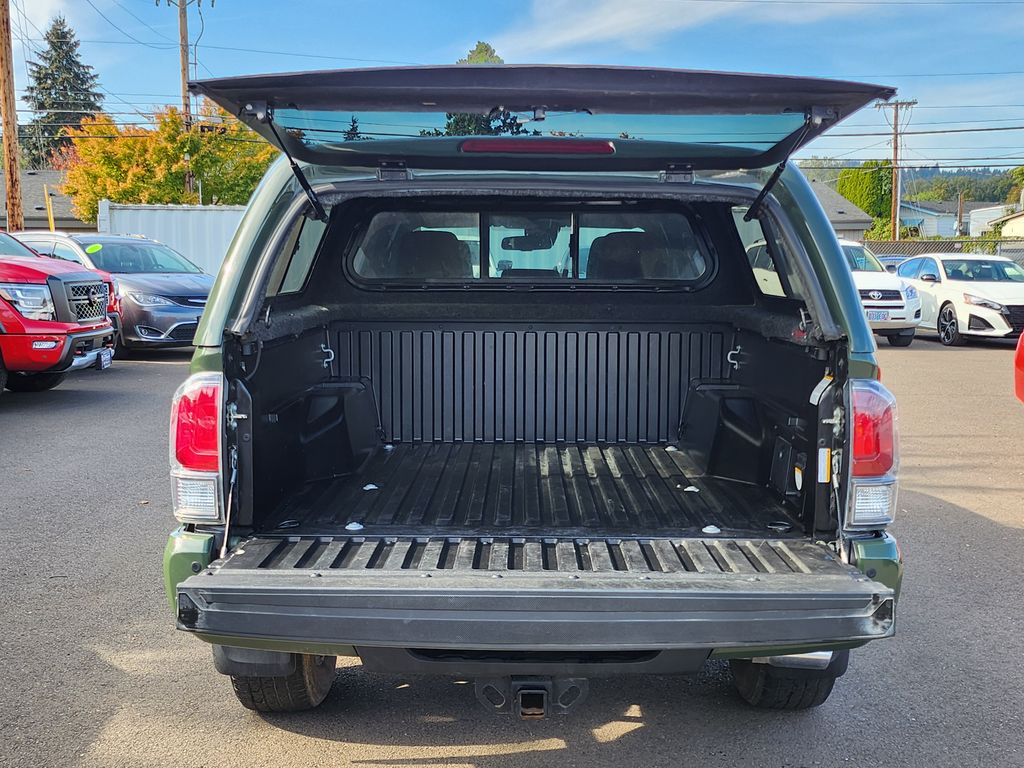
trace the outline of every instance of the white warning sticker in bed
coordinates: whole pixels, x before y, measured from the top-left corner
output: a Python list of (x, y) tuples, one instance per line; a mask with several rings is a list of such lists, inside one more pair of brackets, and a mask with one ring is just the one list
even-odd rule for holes
[(831, 480), (831, 450), (828, 448), (819, 448), (818, 453), (817, 479), (819, 483), (828, 484)]

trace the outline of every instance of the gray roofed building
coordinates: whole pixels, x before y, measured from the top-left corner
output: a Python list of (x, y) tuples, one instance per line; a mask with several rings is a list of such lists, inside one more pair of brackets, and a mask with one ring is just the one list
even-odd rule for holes
[(823, 182), (811, 180), (810, 184), (838, 237), (851, 240), (863, 240), (866, 230), (870, 229), (874, 222), (873, 218), (853, 203)]
[[(75, 215), (70, 198), (61, 193), (60, 188), (64, 180), (63, 171), (47, 170), (23, 170), (21, 174), (21, 185), (25, 224), (25, 229), (48, 229), (49, 225), (45, 208), (44, 185), (51, 194), (56, 229), (67, 231), (95, 231), (95, 225), (83, 221)], [(6, 182), (0, 173), (0, 228), (7, 230), (6, 207), (3, 202), (6, 198)]]
[[(981, 234), (984, 229), (984, 225), (1000, 217), (1004, 206), (998, 202), (986, 201), (964, 201), (962, 220), (958, 221), (958, 201), (913, 201), (905, 200), (901, 202), (900, 214), (901, 226), (909, 227), (915, 236), (926, 237), (944, 237), (951, 238), (960, 236)], [(983, 216), (979, 213), (983, 210), (987, 210), (989, 215)], [(972, 219), (977, 221), (972, 226)]]
[[(924, 210), (934, 212), (940, 214), (952, 214), (954, 215), (958, 213), (958, 200), (938, 201), (913, 201), (907, 200), (906, 204), (911, 205)], [(987, 201), (964, 201), (963, 208), (965, 215), (975, 210), (983, 208), (996, 207), (1002, 204), (997, 202)]]

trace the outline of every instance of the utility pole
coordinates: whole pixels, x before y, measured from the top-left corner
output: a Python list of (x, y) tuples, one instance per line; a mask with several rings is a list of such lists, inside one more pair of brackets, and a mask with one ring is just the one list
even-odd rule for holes
[[(187, 10), (191, 0), (166, 0), (167, 4), (176, 7), (178, 12), (179, 37), (180, 79), (183, 124), (186, 135), (191, 131), (193, 121), (190, 97), (188, 87), (188, 77), (190, 57), (189, 52), (188, 19)], [(190, 166), (185, 171), (185, 188), (188, 193), (192, 193), (194, 185), (193, 175)], [(161, 0), (156, 0), (158, 6)]]
[(14, 88), (12, 40), (9, 0), (0, 0), (0, 121), (2, 128), (3, 171), (6, 184), (6, 199), (7, 229), (16, 231), (24, 228), (24, 219), (20, 180), (20, 149), (18, 139), (17, 118)]
[(909, 101), (881, 102), (875, 106), (880, 109), (893, 109), (892, 127), (893, 131), (892, 146), (893, 151), (891, 175), (892, 180), (891, 209), (891, 238), (894, 242), (899, 239), (899, 213), (901, 201), (900, 149), (899, 114), (901, 108), (908, 109), (916, 105), (916, 100)]
[(175, 0), (178, 11), (179, 32), (180, 72), (182, 103), (182, 107), (186, 131), (190, 130), (192, 121), (190, 97), (188, 89), (189, 49), (188, 24), (187, 12), (188, 0)]

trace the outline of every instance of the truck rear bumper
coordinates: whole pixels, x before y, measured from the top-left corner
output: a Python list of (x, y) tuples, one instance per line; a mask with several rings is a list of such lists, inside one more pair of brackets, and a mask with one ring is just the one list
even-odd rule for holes
[[(836, 560), (826, 548), (802, 541), (694, 540), (616, 541), (626, 558), (610, 558), (607, 569), (583, 568), (596, 563), (579, 558), (580, 540), (549, 542), (552, 547), (571, 545), (577, 556), (557, 563), (530, 555), (526, 548), (533, 542), (541, 553), (545, 542), (524, 541), (522, 559), (503, 555), (493, 570), (479, 555), (480, 541), (463, 550), (464, 540), (254, 540), (242, 544), (232, 555), (182, 582), (177, 588), (178, 627), (225, 645), (258, 643), (261, 647), (285, 650), (300, 646), (521, 651), (714, 649), (858, 642), (890, 636), (894, 631), (894, 591)], [(424, 553), (434, 545), (435, 552), (454, 547), (450, 560)], [(425, 548), (418, 559), (408, 555), (419, 543)], [(384, 547), (392, 553), (383, 564), (378, 556)], [(609, 542), (584, 542), (603, 551)]]

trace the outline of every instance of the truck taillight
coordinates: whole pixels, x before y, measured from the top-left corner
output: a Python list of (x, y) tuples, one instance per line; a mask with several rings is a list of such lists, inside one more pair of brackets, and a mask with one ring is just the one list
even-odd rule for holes
[(895, 399), (879, 382), (862, 382), (855, 380), (851, 389), (853, 418), (853, 476), (858, 477), (872, 477), (885, 474), (892, 468), (896, 460), (896, 424)]
[(189, 377), (177, 390), (172, 401), (170, 427), (170, 457), (174, 514), (181, 522), (217, 522), (222, 518), (220, 458), (223, 417), (223, 380), (221, 374), (201, 373)]
[(893, 521), (897, 497), (897, 479), (899, 462), (898, 447), (898, 422), (895, 398), (878, 380), (854, 379), (850, 383), (850, 421), (852, 429), (850, 472), (851, 478), (845, 523), (847, 528), (880, 528)]

